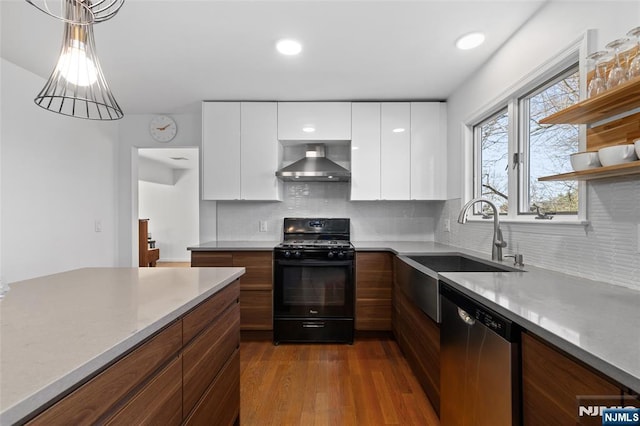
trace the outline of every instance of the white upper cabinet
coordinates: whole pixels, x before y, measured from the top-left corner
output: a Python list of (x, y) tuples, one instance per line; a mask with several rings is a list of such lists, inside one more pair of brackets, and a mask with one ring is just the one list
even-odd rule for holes
[(280, 145), (277, 139), (277, 102), (241, 102), (241, 166), (240, 170), (241, 182), (241, 198), (248, 200), (281, 200), (281, 193), (282, 183), (275, 175), (279, 162), (278, 154)]
[(240, 183), (240, 102), (202, 102), (202, 198), (208, 200), (228, 200), (239, 199), (241, 190)]
[(351, 102), (278, 102), (278, 139), (299, 141), (308, 140), (351, 140)]
[(447, 200), (447, 156), (446, 103), (440, 102), (419, 102), (411, 104), (411, 199), (418, 200)]
[(382, 113), (381, 118), (381, 200), (410, 200), (411, 178), (410, 164), (411, 160), (411, 136), (410, 132), (411, 120), (411, 110), (410, 103), (381, 103), (381, 109)]
[(380, 198), (380, 179), (381, 167), (380, 137), (381, 103), (352, 103), (352, 110), (351, 177), (351, 200), (376, 200)]
[(209, 200), (280, 200), (282, 186), (275, 176), (278, 165), (279, 144), (277, 140), (277, 104), (273, 102), (203, 102), (203, 139), (202, 143), (203, 171), (202, 198)]
[(352, 159), (351, 200), (437, 200), (446, 199), (446, 104), (438, 102), (415, 102), (411, 103), (392, 102), (388, 103), (352, 103)]

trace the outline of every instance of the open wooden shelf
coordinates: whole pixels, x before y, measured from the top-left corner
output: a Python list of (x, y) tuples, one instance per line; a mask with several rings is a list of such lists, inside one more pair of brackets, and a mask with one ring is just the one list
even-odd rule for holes
[(575, 180), (579, 181), (584, 180), (592, 180), (616, 177), (631, 175), (640, 174), (640, 160), (633, 162), (587, 170), (542, 177), (537, 180), (542, 181), (560, 181)]
[(565, 109), (540, 120), (540, 124), (591, 124), (640, 107), (640, 78), (636, 78), (602, 94), (575, 104)]

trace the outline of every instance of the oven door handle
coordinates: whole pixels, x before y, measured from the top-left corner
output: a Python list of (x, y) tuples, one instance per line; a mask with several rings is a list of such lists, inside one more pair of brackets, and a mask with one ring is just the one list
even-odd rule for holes
[(279, 266), (338, 266), (336, 267), (345, 266), (349, 266), (353, 265), (353, 260), (335, 261), (328, 261), (320, 260), (322, 261), (312, 260), (275, 260), (275, 263)]

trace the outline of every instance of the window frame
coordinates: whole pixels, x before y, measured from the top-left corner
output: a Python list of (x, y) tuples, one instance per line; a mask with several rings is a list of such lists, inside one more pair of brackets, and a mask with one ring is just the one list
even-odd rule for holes
[[(579, 63), (575, 63), (549, 79), (544, 83), (531, 90), (517, 99), (517, 119), (519, 129), (518, 134), (517, 147), (515, 152), (518, 153), (517, 196), (517, 212), (518, 216), (535, 216), (536, 213), (528, 210), (530, 203), (530, 137), (528, 126), (530, 117), (529, 112), (529, 104), (527, 100), (546, 90), (562, 80), (577, 72), (581, 71)], [(579, 216), (579, 211), (577, 212), (557, 212), (556, 215), (570, 217), (575, 217)], [(579, 146), (583, 146), (587, 144), (579, 140)], [(582, 195), (578, 190), (578, 200)], [(582, 73), (579, 80), (583, 80)]]
[[(522, 134), (526, 127), (519, 124), (521, 105), (519, 100), (541, 88), (577, 65), (580, 76), (580, 99), (586, 99), (586, 80), (587, 70), (585, 58), (588, 54), (590, 45), (594, 45), (595, 34), (594, 30), (587, 30), (584, 34), (557, 54), (509, 87), (493, 100), (466, 119), (462, 124), (463, 138), (465, 142), (464, 154), (465, 158), (463, 180), (464, 178), (462, 203), (470, 200), (476, 195), (476, 166), (478, 159), (476, 155), (475, 127), (507, 108), (509, 116), (509, 161), (508, 174), (509, 198), (517, 201), (515, 207), (510, 207), (507, 214), (501, 214), (501, 222), (519, 222), (541, 224), (570, 224), (587, 225), (587, 199), (586, 182), (578, 182), (579, 205), (577, 214), (568, 214), (556, 215), (553, 220), (535, 220), (535, 214), (521, 214), (520, 185), (520, 167), (513, 168), (514, 153), (519, 153)], [(584, 150), (586, 146), (586, 125), (579, 125), (579, 150)], [(473, 215), (469, 215), (469, 220), (486, 221), (477, 213), (477, 208)], [(520, 154), (519, 161), (523, 160)]]

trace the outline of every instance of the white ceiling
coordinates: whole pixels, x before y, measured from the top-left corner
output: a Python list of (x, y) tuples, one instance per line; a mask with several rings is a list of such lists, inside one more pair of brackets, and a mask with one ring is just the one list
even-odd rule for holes
[(198, 156), (199, 150), (196, 148), (149, 148), (147, 149), (139, 149), (138, 152), (139, 157), (147, 159), (154, 163), (159, 163), (164, 166), (173, 169), (184, 170), (197, 168), (198, 164)]
[[(302, 0), (270, 1), (165, 0), (161, 1), (127, 0), (117, 17), (95, 26), (96, 45), (102, 68), (115, 96), (126, 113), (179, 113), (197, 110), (202, 100), (444, 100), (492, 55), (513, 33), (545, 4), (547, 0), (459, 1), (455, 0), (321, 1)], [(62, 23), (42, 13), (23, 0), (1, 0), (2, 57), (47, 79), (56, 62), (62, 37)], [(475, 51), (459, 51), (453, 44), (460, 35), (477, 30), (486, 32), (486, 43)], [(282, 37), (296, 38), (303, 43), (303, 53), (296, 57), (284, 57), (275, 52), (274, 43)]]

